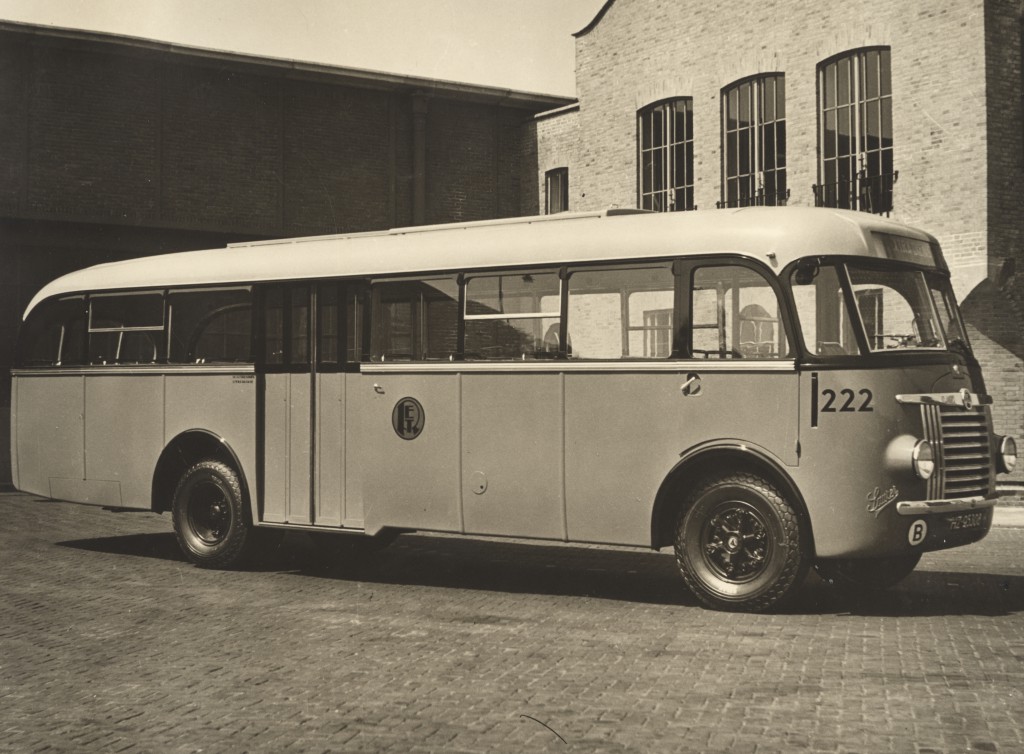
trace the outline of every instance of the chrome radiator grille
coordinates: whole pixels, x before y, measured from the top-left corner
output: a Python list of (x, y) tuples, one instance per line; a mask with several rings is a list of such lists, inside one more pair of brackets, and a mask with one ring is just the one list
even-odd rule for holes
[(931, 444), (935, 453), (936, 470), (928, 483), (928, 495), (930, 499), (960, 498), (988, 495), (992, 477), (992, 462), (989, 443), (987, 409), (981, 407), (969, 410), (954, 406), (940, 405), (923, 405), (921, 409), (926, 438)]

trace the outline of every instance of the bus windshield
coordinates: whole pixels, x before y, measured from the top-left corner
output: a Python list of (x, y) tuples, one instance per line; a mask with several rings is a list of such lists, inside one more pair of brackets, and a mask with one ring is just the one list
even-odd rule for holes
[(809, 260), (798, 265), (790, 275), (795, 306), (807, 349), (817, 356), (859, 355), (865, 347), (869, 353), (952, 349), (964, 352), (968, 349), (967, 341), (948, 279), (943, 275), (905, 266), (858, 261), (822, 263)]

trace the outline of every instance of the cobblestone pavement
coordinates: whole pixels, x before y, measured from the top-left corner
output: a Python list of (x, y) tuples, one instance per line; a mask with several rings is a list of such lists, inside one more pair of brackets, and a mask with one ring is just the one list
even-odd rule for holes
[(918, 571), (899, 587), (869, 601), (839, 597), (811, 576), (799, 602), (784, 615), (733, 615), (704, 610), (685, 592), (668, 553), (408, 535), (358, 568), (318, 564), (304, 535), (290, 535), (280, 550), (251, 571), (206, 571), (190, 566), (178, 553), (168, 517), (44, 501), (13, 493), (0, 498), (0, 751), (477, 751), (1001, 752), (1024, 751), (1024, 528), (997, 528), (979, 545), (925, 556)]

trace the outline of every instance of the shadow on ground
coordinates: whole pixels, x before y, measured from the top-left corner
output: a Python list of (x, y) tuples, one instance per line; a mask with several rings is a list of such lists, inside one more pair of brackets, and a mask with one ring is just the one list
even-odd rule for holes
[[(249, 567), (251, 571), (286, 572), (303, 577), (386, 584), (608, 599), (666, 605), (698, 606), (697, 600), (684, 588), (671, 554), (635, 550), (605, 549), (425, 535), (404, 535), (388, 549), (354, 558), (342, 550), (332, 555), (317, 549), (306, 534), (289, 532), (281, 544)], [(886, 591), (856, 594), (833, 590), (810, 573), (796, 600), (783, 611), (788, 614), (828, 614), (891, 617), (915, 617), (964, 615), (999, 616), (1024, 611), (1024, 576), (918, 570), (898, 586)], [(186, 561), (172, 533), (150, 533), (58, 542), (60, 546), (93, 552), (151, 558), (179, 562)]]

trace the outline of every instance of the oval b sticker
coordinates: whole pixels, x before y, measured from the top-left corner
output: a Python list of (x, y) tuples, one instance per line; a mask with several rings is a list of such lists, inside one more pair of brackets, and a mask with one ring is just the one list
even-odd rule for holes
[(412, 440), (419, 436), (423, 429), (425, 417), (422, 405), (415, 399), (411, 397), (404, 397), (395, 404), (392, 414), (392, 425), (397, 435), (404, 440)]

